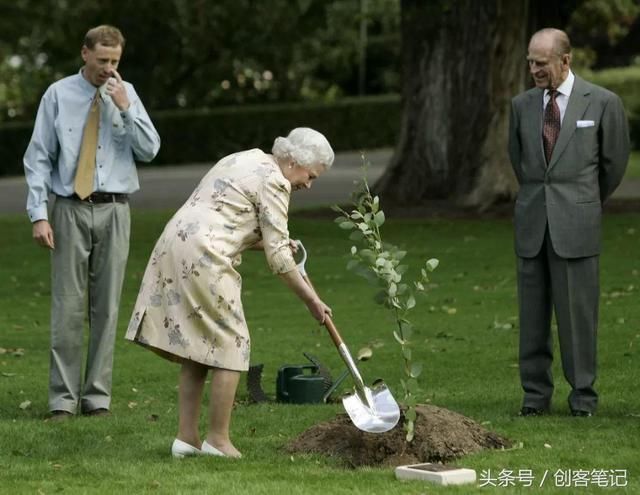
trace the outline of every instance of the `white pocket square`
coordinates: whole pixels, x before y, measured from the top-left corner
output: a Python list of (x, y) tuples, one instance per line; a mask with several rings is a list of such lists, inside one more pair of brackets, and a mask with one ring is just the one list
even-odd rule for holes
[(593, 127), (595, 124), (593, 120), (578, 120), (576, 123), (577, 128), (580, 128)]

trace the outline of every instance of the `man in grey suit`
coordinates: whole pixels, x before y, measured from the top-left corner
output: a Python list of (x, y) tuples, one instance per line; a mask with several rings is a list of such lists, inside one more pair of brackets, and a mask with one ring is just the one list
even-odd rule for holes
[(567, 34), (557, 29), (544, 29), (531, 36), (527, 59), (535, 87), (513, 98), (512, 102), (509, 137), (509, 155), (520, 186), (515, 207), (515, 245), (517, 265), (520, 330), (519, 358), (520, 376), (524, 395), (520, 415), (525, 416), (541, 415), (549, 410), (553, 391), (551, 322), (552, 306), (555, 310), (563, 372), (572, 389), (568, 399), (573, 416), (590, 416), (595, 412), (598, 396), (595, 390), (598, 309), (599, 297), (599, 256), (601, 248), (601, 223), (602, 205), (611, 195), (623, 177), (629, 154), (629, 135), (626, 117), (619, 97), (574, 75), (570, 68), (571, 46)]

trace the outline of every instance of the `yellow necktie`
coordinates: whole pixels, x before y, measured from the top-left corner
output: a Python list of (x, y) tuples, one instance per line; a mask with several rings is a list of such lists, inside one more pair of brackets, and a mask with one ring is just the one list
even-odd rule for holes
[(96, 90), (96, 94), (92, 102), (88, 115), (84, 130), (83, 135), (75, 178), (74, 186), (74, 190), (79, 197), (84, 199), (92, 194), (93, 190), (99, 126), (100, 116), (100, 108), (98, 98), (100, 93)]

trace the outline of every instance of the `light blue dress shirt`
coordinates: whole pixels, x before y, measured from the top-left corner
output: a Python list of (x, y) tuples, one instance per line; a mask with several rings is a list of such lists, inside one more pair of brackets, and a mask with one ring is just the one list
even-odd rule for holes
[[(42, 97), (38, 111), (31, 140), (24, 156), (25, 174), (29, 189), (27, 200), (27, 211), (32, 222), (48, 219), (47, 206), (50, 193), (62, 196), (74, 195), (74, 178), (86, 119), (97, 88), (85, 79), (80, 73), (60, 80), (51, 85)], [(130, 83), (124, 82), (130, 104), (128, 110), (120, 111), (107, 94), (101, 95), (99, 99), (100, 109), (100, 121), (94, 185), (94, 191), (114, 193), (132, 193), (139, 189), (135, 160), (147, 162), (155, 158), (160, 146), (160, 138), (134, 88)]]

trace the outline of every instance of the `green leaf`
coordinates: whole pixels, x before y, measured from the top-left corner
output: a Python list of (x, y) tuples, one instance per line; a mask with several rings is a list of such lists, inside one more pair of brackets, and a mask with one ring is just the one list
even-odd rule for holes
[(414, 407), (417, 403), (417, 400), (415, 396), (409, 392), (408, 392), (404, 398), (403, 403), (410, 409)]
[(405, 418), (413, 422), (415, 421), (417, 416), (416, 411), (414, 408), (411, 408), (405, 412)]
[(392, 297), (396, 296), (397, 292), (397, 285), (393, 282), (392, 281), (389, 285), (388, 292), (389, 296)]
[(431, 272), (435, 270), (439, 264), (439, 260), (434, 258), (430, 258), (426, 263), (427, 270)]
[(414, 428), (413, 423), (409, 422), (406, 423), (407, 433), (405, 438), (407, 442), (411, 442), (414, 438)]
[(374, 216), (374, 220), (375, 224), (379, 227), (383, 225), (385, 221), (385, 216), (383, 211), (378, 211)]
[(352, 259), (347, 263), (346, 269), (347, 267), (347, 270), (352, 270), (358, 266), (360, 262), (358, 261), (360, 260)]
[(410, 376), (413, 378), (418, 378), (420, 375), (422, 371), (423, 367), (422, 363), (412, 363), (411, 367)]
[(331, 205), (331, 210), (335, 211), (333, 212), (341, 213), (343, 212), (342, 208), (340, 206), (333, 204), (335, 205)]
[(356, 255), (357, 251), (358, 251), (356, 246), (351, 246), (351, 251), (350, 249), (351, 255)]
[(421, 290), (419, 291), (424, 291), (425, 289), (424, 285), (420, 282), (414, 282), (416, 289)]
[(416, 304), (416, 301), (414, 296), (412, 294), (408, 299), (406, 305), (406, 306), (408, 310), (414, 308)]
[(404, 346), (405, 345), (405, 341), (401, 338), (397, 331), (394, 331), (393, 334), (394, 337), (400, 345)]
[(409, 378), (406, 383), (407, 389), (412, 395), (416, 390), (417, 388), (417, 382), (415, 378)]
[(400, 250), (400, 251), (395, 252), (394, 256), (396, 260), (401, 260), (406, 256), (407, 252), (405, 251)]
[(407, 291), (408, 287), (408, 285), (406, 284), (399, 284), (398, 287), (398, 295), (402, 295)]
[(355, 230), (349, 235), (349, 239), (353, 241), (361, 241), (364, 237), (364, 235), (359, 230)]
[(364, 248), (366, 249), (360, 249), (360, 255), (364, 257), (372, 258), (375, 257), (375, 253), (372, 250)]
[(372, 356), (372, 351), (370, 347), (363, 347), (358, 351), (357, 356), (357, 360), (361, 361), (365, 361), (371, 358)]
[(376, 285), (378, 280), (376, 273), (369, 269), (365, 269), (367, 270), (361, 275), (371, 283), (371, 284)]
[(406, 345), (403, 345), (402, 350), (403, 357), (408, 361), (411, 361), (412, 356), (412, 352), (411, 348)]
[(354, 228), (354, 226), (352, 222), (348, 221), (345, 221), (341, 223), (340, 222), (339, 227), (342, 229), (346, 230), (350, 230)]

